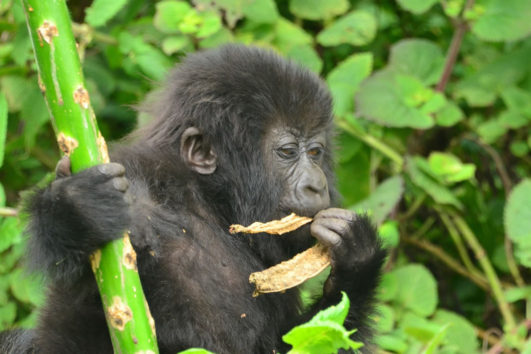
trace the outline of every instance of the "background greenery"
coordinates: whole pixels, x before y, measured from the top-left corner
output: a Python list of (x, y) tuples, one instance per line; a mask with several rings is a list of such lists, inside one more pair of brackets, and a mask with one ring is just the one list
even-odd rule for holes
[[(400, 353), (435, 353), (516, 352), (531, 353), (529, 333), (531, 326), (531, 188), (530, 172), (531, 72), (531, 2), (527, 0), (275, 0), (201, 0), (191, 1), (97, 0), (93, 1), (69, 1), (91, 98), (103, 134), (110, 142), (127, 134), (142, 120), (131, 107), (141, 101), (186, 53), (232, 41), (272, 48), (320, 74), (327, 81), (335, 99), (334, 111), (338, 128), (337, 176), (345, 207), (370, 212), (391, 252), (379, 293), (379, 312), (375, 317), (379, 350)], [(36, 310), (43, 300), (42, 278), (24, 273), (21, 260), (24, 253), (24, 218), (18, 210), (24, 192), (49, 181), (59, 156), (47, 109), (38, 87), (36, 69), (21, 4), (15, 0), (0, 0), (0, 329), (34, 325)]]

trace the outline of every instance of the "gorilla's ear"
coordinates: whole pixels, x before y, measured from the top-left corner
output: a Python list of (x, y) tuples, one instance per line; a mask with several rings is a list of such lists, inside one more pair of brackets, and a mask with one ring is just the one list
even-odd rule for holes
[(202, 133), (195, 127), (189, 127), (182, 133), (180, 144), (180, 150), (181, 156), (189, 168), (198, 173), (204, 175), (211, 174), (216, 170), (217, 164), (217, 158), (211, 146), (205, 141)]

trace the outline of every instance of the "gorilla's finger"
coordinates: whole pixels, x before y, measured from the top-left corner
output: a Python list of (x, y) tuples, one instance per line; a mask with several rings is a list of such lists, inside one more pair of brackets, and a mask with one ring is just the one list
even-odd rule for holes
[(56, 176), (56, 178), (62, 178), (71, 176), (71, 164), (70, 159), (69, 157), (65, 155), (59, 161), (56, 166), (55, 172)]

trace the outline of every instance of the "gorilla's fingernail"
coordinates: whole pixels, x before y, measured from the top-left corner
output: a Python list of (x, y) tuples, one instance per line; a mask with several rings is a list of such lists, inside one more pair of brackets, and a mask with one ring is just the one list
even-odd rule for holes
[(125, 173), (125, 169), (122, 165), (115, 163), (109, 163), (107, 164), (102, 164), (98, 166), (98, 171), (102, 173), (103, 174), (110, 176), (112, 175), (116, 176), (117, 175), (121, 175)]
[(125, 178), (114, 178), (112, 182), (115, 189), (116, 189), (123, 192), (126, 191), (129, 185), (129, 183), (127, 179)]

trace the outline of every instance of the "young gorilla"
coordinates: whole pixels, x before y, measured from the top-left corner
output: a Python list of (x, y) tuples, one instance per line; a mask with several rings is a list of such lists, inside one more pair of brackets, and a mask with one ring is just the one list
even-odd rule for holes
[[(385, 254), (368, 220), (350, 211), (331, 207), (338, 205), (338, 195), (334, 187), (331, 138), (333, 134), (330, 93), (318, 77), (270, 52), (255, 48), (231, 45), (215, 50), (189, 55), (172, 74), (162, 97), (153, 107), (154, 121), (133, 135), (131, 144), (116, 147), (112, 156), (113, 163), (94, 167), (70, 176), (68, 158), (58, 164), (57, 178), (49, 187), (36, 195), (31, 206), (31, 258), (38, 267), (47, 271), (53, 282), (32, 343), (39, 353), (108, 353), (112, 350), (97, 288), (89, 267), (88, 255), (128, 229), (138, 255), (138, 266), (143, 286), (156, 324), (159, 347), (162, 353), (173, 353), (191, 347), (203, 347), (219, 353), (269, 353), (288, 350), (280, 338), (292, 327), (307, 320), (319, 310), (337, 303), (343, 290), (352, 300), (346, 326), (358, 329), (354, 337), (362, 341), (370, 340), (369, 316), (374, 292)], [(311, 246), (317, 240), (330, 248), (332, 271), (325, 284), (322, 299), (302, 316), (297, 289), (252, 298), (253, 285), (249, 284), (249, 274), (276, 264)], [(311, 224), (284, 236), (229, 235), (229, 225), (278, 219), (292, 212), (315, 218)]]

